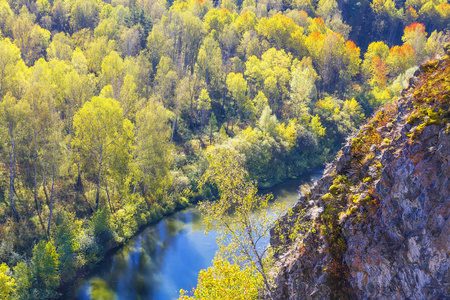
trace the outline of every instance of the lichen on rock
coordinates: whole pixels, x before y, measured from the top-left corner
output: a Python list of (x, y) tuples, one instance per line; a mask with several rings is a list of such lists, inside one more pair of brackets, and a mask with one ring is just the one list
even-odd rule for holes
[[(306, 219), (313, 224), (312, 230), (305, 231), (297, 240), (281, 240), (278, 232), (272, 231), (271, 244), (277, 250), (274, 280), (276, 296), (282, 299), (450, 299), (450, 129), (450, 58), (448, 53), (444, 58), (430, 62), (422, 66), (408, 89), (403, 92), (400, 98), (379, 109), (369, 121), (354, 136), (350, 137), (338, 156), (326, 169), (322, 178), (311, 187), (310, 191), (301, 197), (292, 211), (307, 211)], [(286, 216), (279, 222), (288, 228), (295, 218), (295, 214)]]

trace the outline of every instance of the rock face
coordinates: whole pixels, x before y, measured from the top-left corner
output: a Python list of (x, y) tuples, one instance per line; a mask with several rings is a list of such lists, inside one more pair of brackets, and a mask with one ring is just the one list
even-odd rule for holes
[(403, 92), (400, 99), (380, 109), (372, 119), (354, 136), (350, 138), (335, 160), (327, 167), (323, 177), (301, 198), (294, 208), (294, 216), (286, 215), (280, 222), (288, 228), (303, 208), (306, 212), (304, 219), (314, 222), (310, 229), (294, 241), (285, 242), (276, 231), (272, 231), (271, 244), (279, 249), (274, 277), (276, 286), (274, 294), (280, 299), (450, 299), (450, 112), (450, 59), (450, 55), (422, 66), (415, 79), (411, 80), (409, 89)]

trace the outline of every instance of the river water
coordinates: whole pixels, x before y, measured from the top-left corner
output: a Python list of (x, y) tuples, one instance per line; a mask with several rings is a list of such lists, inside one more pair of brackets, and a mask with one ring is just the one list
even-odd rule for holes
[[(114, 254), (109, 256), (92, 272), (78, 281), (64, 298), (68, 299), (121, 300), (137, 299), (148, 300), (169, 300), (178, 298), (180, 289), (189, 290), (196, 285), (199, 271), (211, 266), (211, 262), (217, 249), (216, 236), (214, 232), (205, 237), (200, 212), (194, 207), (176, 213), (145, 229)], [(289, 180), (272, 188), (261, 191), (265, 193), (272, 193), (277, 202), (282, 202), (288, 207), (293, 206), (298, 198), (299, 185), (319, 179), (321, 172), (317, 171), (295, 180)]]

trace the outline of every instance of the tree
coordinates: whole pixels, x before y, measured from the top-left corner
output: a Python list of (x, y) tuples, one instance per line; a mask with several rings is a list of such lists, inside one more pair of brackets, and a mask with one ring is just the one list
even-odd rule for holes
[(218, 42), (209, 34), (204, 40), (202, 45), (199, 50), (197, 60), (197, 71), (200, 76), (204, 79), (208, 87), (212, 90), (219, 90), (223, 81), (222, 56), (220, 46)]
[(217, 35), (216, 39), (220, 33), (221, 34), (225, 27), (227, 25), (231, 24), (233, 21), (233, 15), (228, 9), (224, 8), (220, 9), (218, 8), (214, 8), (210, 10), (209, 10), (207, 14), (204, 16), (204, 20), (205, 28), (208, 34), (209, 33), (213, 32)]
[(55, 247), (51, 241), (47, 242), (41, 240), (33, 249), (33, 255), (31, 261), (31, 280), (32, 286), (35, 290), (34, 294), (38, 295), (39, 298), (46, 298), (55, 297), (57, 294), (56, 289), (58, 288), (60, 280), (59, 273), (59, 265), (60, 267), (59, 256)]
[(372, 81), (376, 78), (384, 78), (380, 80), (375, 79), (375, 81), (380, 82), (384, 82), (385, 85), (385, 76), (387, 75), (386, 70), (386, 59), (389, 54), (389, 47), (383, 42), (374, 42), (369, 45), (367, 50), (364, 56), (364, 60), (362, 64), (362, 71), (364, 75)]
[(404, 45), (400, 46), (395, 46), (390, 49), (389, 54), (386, 60), (386, 63), (391, 76), (395, 78), (398, 75), (403, 73), (408, 69), (412, 67), (416, 64), (417, 60), (416, 53), (413, 48), (409, 43), (405, 43)]
[(234, 73), (232, 72), (228, 74), (226, 82), (227, 87), (231, 94), (234, 101), (234, 108), (239, 114), (242, 120), (246, 119), (252, 116), (254, 108), (252, 103), (249, 100), (247, 96), (247, 82), (243, 77), (243, 73)]
[(445, 36), (443, 32), (441, 32), (433, 31), (428, 39), (425, 48), (427, 57), (433, 57), (437, 55), (438, 54), (443, 53), (444, 49), (445, 40)]
[[(107, 56), (112, 52), (115, 47), (114, 41), (109, 41), (104, 37), (99, 37), (92, 41), (87, 44), (87, 50), (83, 53), (87, 61), (88, 71), (99, 75), (102, 70), (103, 60)], [(113, 56), (110, 60), (114, 61), (115, 57)]]
[(101, 66), (102, 71), (101, 74), (101, 79), (103, 86), (110, 85), (113, 87), (114, 94), (114, 98), (119, 101), (120, 97), (120, 93), (121, 89), (124, 79), (124, 66), (123, 61), (117, 52), (113, 51), (103, 59)]
[(0, 99), (5, 95), (8, 90), (8, 88), (12, 83), (12, 79), (16, 72), (16, 64), (21, 60), (20, 53), (20, 49), (15, 45), (8, 39), (0, 39)]
[(66, 31), (69, 27), (69, 4), (68, 2), (59, 0), (54, 2), (52, 9), (52, 18), (53, 24), (55, 29), (60, 32), (62, 31)]
[(403, 42), (410, 45), (414, 51), (418, 61), (422, 61), (426, 55), (425, 46), (427, 42), (426, 33), (424, 25), (419, 23), (413, 23), (404, 29), (404, 34), (402, 38)]
[(320, 17), (325, 20), (329, 18), (331, 19), (332, 15), (339, 14), (340, 12), (338, 8), (338, 3), (334, 0), (319, 0), (316, 11), (316, 14)]
[(175, 94), (175, 89), (179, 78), (178, 77), (173, 60), (170, 57), (164, 56), (160, 59), (157, 69), (155, 79), (155, 83), (154, 92), (157, 97), (163, 102), (166, 108), (168, 108), (173, 105)]
[(81, 155), (80, 159), (86, 161), (90, 158), (94, 160), (97, 164), (96, 177), (97, 190), (96, 197), (96, 210), (99, 205), (100, 190), (103, 168), (113, 174), (127, 168), (131, 158), (131, 145), (134, 138), (133, 125), (128, 119), (124, 119), (119, 102), (110, 98), (97, 97), (93, 97), (90, 101), (86, 102), (80, 110), (75, 114), (73, 123), (75, 134), (73, 141), (73, 145), (79, 150)]
[(199, 274), (197, 287), (193, 293), (192, 298), (185, 295), (187, 291), (182, 291), (179, 300), (206, 300), (217, 299), (240, 300), (252, 300), (258, 298), (262, 280), (260, 274), (256, 273), (252, 266), (241, 266), (237, 264), (233, 264), (225, 260), (216, 257), (213, 261), (213, 266), (208, 268), (207, 270), (201, 270)]
[(291, 88), (290, 97), (290, 102), (294, 108), (294, 117), (298, 117), (300, 119), (309, 119), (310, 110), (309, 105), (316, 91), (315, 82), (318, 76), (312, 65), (311, 58), (304, 58), (302, 61), (303, 63), (295, 69), (293, 70), (290, 84)]
[(19, 18), (15, 22), (13, 29), (14, 43), (21, 49), (22, 57), (28, 65), (32, 65), (35, 61), (41, 57), (43, 57), (48, 46), (51, 34), (48, 30), (42, 28), (38, 25), (33, 23), (34, 19), (34, 15), (30, 14), (26, 9), (22, 9)]
[(52, 37), (52, 41), (46, 51), (47, 52), (47, 56), (49, 60), (55, 59), (58, 60), (64, 60), (69, 61), (71, 60), (72, 52), (72, 47), (70, 37), (65, 34), (66, 33), (61, 32), (56, 34)]
[[(45, 165), (46, 162), (54, 161), (55, 151), (54, 146), (59, 142), (53, 140), (54, 135), (58, 128), (55, 123), (59, 118), (56, 113), (54, 96), (58, 90), (53, 88), (52, 81), (52, 71), (56, 71), (51, 69), (45, 60), (41, 59), (32, 67), (32, 70), (29, 87), (25, 96), (24, 100), (28, 102), (30, 107), (30, 146), (33, 159), (34, 185), (34, 198), (36, 210), (43, 228), (45, 227), (41, 218), (40, 210), (38, 202), (38, 168)], [(45, 160), (41, 159), (41, 153), (46, 153), (49, 159)], [(55, 169), (54, 164), (51, 172), (54, 184)], [(44, 168), (43, 176), (44, 190), (46, 181)], [(51, 205), (53, 198), (53, 187), (52, 189), (50, 208), (51, 212)]]
[(214, 112), (211, 112), (211, 115), (209, 121), (209, 133), (210, 145), (212, 145), (213, 133), (215, 131), (217, 131), (217, 120), (215, 116)]
[(282, 109), (285, 101), (288, 97), (289, 93), (289, 84), (291, 77), (290, 69), (292, 64), (292, 55), (282, 50), (276, 50), (275, 48), (271, 48), (262, 54), (261, 60), (254, 56), (250, 57), (245, 64), (246, 68), (245, 74), (249, 85), (249, 94), (251, 98), (257, 91), (262, 90), (269, 101), (269, 103), (276, 115), (281, 117), (282, 113)]
[(261, 18), (256, 29), (259, 35), (265, 38), (269, 41), (270, 45), (274, 47), (278, 50), (282, 50), (283, 49), (291, 53), (296, 56), (301, 56), (307, 53), (304, 44), (303, 28), (297, 25), (292, 19), (281, 14), (277, 14), (270, 18)]
[(196, 116), (197, 114), (196, 122), (197, 124), (200, 120), (200, 132), (203, 132), (203, 128), (204, 124), (206, 121), (208, 110), (212, 109), (211, 108), (211, 99), (207, 90), (206, 89), (202, 89), (198, 97), (196, 111), (197, 109)]
[(76, 251), (78, 247), (77, 235), (81, 230), (82, 221), (75, 219), (75, 212), (72, 213), (61, 210), (56, 213), (55, 222), (54, 220), (56, 226), (53, 227), (52, 234), (53, 240), (55, 244), (59, 258), (60, 263), (59, 272), (64, 279), (67, 276), (73, 276), (76, 271)]
[(9, 5), (8, 1), (0, 1), (0, 32), (2, 32), (5, 34), (9, 35), (11, 30), (11, 27), (13, 22), (14, 14)]
[(82, 0), (78, 0), (73, 3), (70, 14), (71, 18), (70, 19), (70, 26), (73, 32), (79, 31), (84, 28), (89, 28), (93, 29), (95, 25), (98, 14), (100, 9), (99, 10), (98, 2), (94, 1)]
[(6, 136), (5, 140), (8, 148), (9, 148), (9, 159), (10, 181), (10, 194), (9, 196), (12, 209), (17, 221), (20, 219), (14, 203), (14, 196), (16, 172), (16, 150), (18, 146), (17, 143), (19, 139), (23, 136), (26, 129), (29, 113), (30, 115), (30, 107), (26, 101), (19, 101), (8, 93), (0, 104), (0, 125)]
[(247, 263), (251, 266), (262, 276), (265, 289), (268, 293), (271, 299), (273, 299), (264, 258), (268, 248), (261, 245), (262, 239), (267, 238), (270, 229), (284, 208), (280, 205), (276, 205), (269, 209), (268, 205), (271, 195), (262, 196), (258, 195), (255, 183), (247, 181), (249, 174), (243, 167), (243, 157), (229, 147), (211, 148), (207, 153), (209, 167), (198, 185), (201, 189), (208, 181), (218, 187), (220, 198), (216, 201), (205, 201), (200, 204), (200, 209), (204, 217), (204, 221), (208, 232), (214, 227), (218, 232), (219, 257), (232, 260), (236, 263)]
[(168, 174), (172, 161), (171, 150), (173, 145), (169, 142), (171, 131), (168, 121), (168, 111), (159, 103), (150, 98), (146, 106), (137, 113), (136, 132), (136, 147), (134, 150), (134, 162), (139, 170), (142, 195), (155, 201), (161, 195), (168, 182)]
[(142, 47), (143, 42), (141, 42), (145, 33), (140, 26), (132, 26), (134, 27), (124, 29), (120, 36), (120, 46), (122, 53), (126, 56), (134, 56), (138, 55)]
[(11, 294), (15, 292), (16, 288), (15, 280), (9, 275), (10, 270), (9, 270), (8, 266), (4, 263), (3, 262), (0, 266), (0, 298), (4, 300), (8, 300), (11, 299)]

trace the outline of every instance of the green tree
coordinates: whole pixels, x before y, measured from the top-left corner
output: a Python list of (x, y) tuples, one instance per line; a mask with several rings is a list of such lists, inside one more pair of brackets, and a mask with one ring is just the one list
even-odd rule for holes
[(73, 123), (75, 134), (73, 141), (73, 145), (79, 150), (81, 155), (80, 159), (87, 161), (92, 158), (97, 164), (96, 177), (97, 190), (96, 197), (96, 209), (98, 209), (102, 176), (102, 170), (106, 168), (106, 172), (117, 175), (122, 171), (127, 168), (131, 158), (130, 154), (132, 142), (134, 138), (133, 125), (129, 120), (124, 118), (119, 102), (110, 98), (93, 97), (90, 101), (86, 102), (80, 110), (75, 114)]
[(98, 2), (94, 1), (84, 0), (76, 0), (71, 7), (70, 18), (70, 26), (73, 32), (79, 31), (84, 28), (89, 28), (93, 29), (99, 13), (99, 9)]
[(57, 294), (56, 289), (58, 288), (60, 280), (59, 273), (59, 268), (60, 264), (58, 252), (52, 242), (40, 241), (33, 249), (33, 255), (30, 263), (31, 275), (31, 281), (33, 292), (38, 298), (46, 298), (55, 297)]
[(60, 265), (59, 271), (63, 279), (74, 275), (76, 270), (75, 269), (76, 251), (78, 250), (77, 235), (81, 229), (82, 221), (75, 219), (75, 213), (72, 213), (61, 210), (56, 213), (55, 224), (56, 225), (52, 231), (53, 240), (57, 248), (57, 252), (59, 257)]

